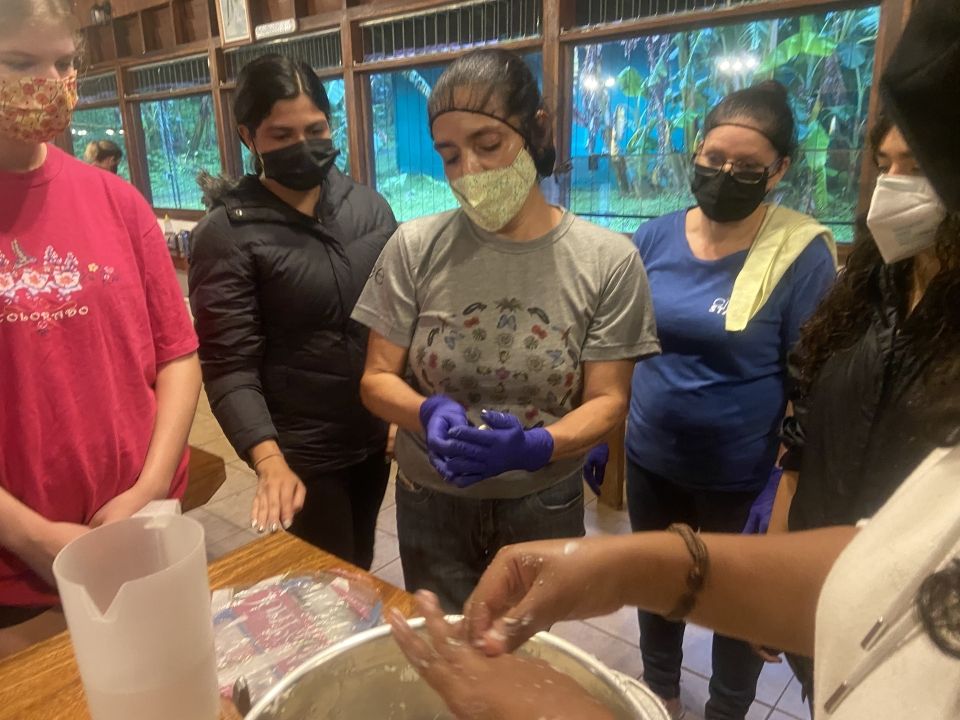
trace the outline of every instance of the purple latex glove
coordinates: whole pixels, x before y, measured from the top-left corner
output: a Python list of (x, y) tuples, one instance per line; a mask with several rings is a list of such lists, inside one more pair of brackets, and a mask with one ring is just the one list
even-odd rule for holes
[(467, 425), (468, 421), (465, 409), (459, 403), (444, 395), (433, 395), (423, 402), (419, 411), (420, 420), (424, 430), (429, 459), (431, 463), (445, 479), (449, 479), (449, 472), (445, 465), (445, 459), (451, 451), (450, 444), (449, 431), (454, 427)]
[(745, 534), (763, 534), (767, 532), (778, 487), (782, 476), (782, 468), (774, 467), (771, 473), (767, 484), (755, 500), (750, 510), (746, 524), (741, 533)]
[(458, 487), (463, 488), (485, 479), (513, 470), (537, 471), (549, 463), (554, 449), (554, 439), (545, 428), (524, 429), (519, 419), (511, 414), (483, 410), (482, 416), (488, 428), (480, 429), (461, 425), (451, 429), (448, 434), (452, 441), (447, 448), (445, 466), (449, 474), (448, 480)]
[(594, 447), (587, 455), (583, 469), (583, 479), (595, 494), (599, 496), (605, 475), (605, 469), (609, 459), (609, 447), (607, 443), (603, 443)]

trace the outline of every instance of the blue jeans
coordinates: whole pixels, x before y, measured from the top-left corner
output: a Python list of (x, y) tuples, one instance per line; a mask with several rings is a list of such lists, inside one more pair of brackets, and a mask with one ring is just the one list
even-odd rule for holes
[[(745, 525), (751, 507), (759, 492), (729, 492), (687, 489), (648, 471), (628, 460), (627, 494), (631, 526), (634, 531), (665, 530), (671, 523), (684, 523), (702, 531), (739, 533)], [(713, 672), (709, 686), (709, 697), (705, 711), (705, 720), (743, 720), (755, 698), (757, 681), (765, 662), (743, 641), (715, 634), (712, 651)], [(641, 652), (644, 666), (644, 681), (664, 700), (679, 697), (682, 659), (682, 647), (685, 624), (669, 621), (658, 615), (640, 611)]]
[(440, 492), (415, 484), (401, 474), (396, 483), (397, 518), (400, 552), (406, 589), (411, 592), (422, 589), (430, 590), (438, 596), (442, 607), (447, 613), (460, 613), (467, 599), (496, 553), (504, 546), (527, 541), (584, 536), (584, 515), (582, 481), (578, 473), (538, 493), (515, 499), (473, 499)]

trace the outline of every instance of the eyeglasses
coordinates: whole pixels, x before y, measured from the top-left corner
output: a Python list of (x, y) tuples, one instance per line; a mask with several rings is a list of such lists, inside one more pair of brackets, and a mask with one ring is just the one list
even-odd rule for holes
[(704, 177), (714, 177), (723, 172), (728, 172), (734, 180), (746, 184), (757, 184), (765, 181), (780, 169), (783, 159), (779, 158), (769, 166), (763, 167), (758, 167), (754, 165), (745, 165), (738, 161), (724, 160), (718, 164), (707, 157), (702, 157), (696, 153), (692, 158), (694, 172), (698, 175)]

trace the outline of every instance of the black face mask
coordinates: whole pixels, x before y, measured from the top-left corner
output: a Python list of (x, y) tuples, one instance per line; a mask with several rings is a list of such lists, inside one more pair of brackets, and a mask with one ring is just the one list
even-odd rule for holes
[(264, 177), (271, 179), (292, 190), (303, 191), (312, 189), (322, 184), (339, 153), (334, 147), (331, 139), (311, 139), (260, 155)]
[(728, 172), (722, 171), (713, 176), (705, 175), (696, 171), (690, 186), (700, 208), (706, 217), (715, 222), (722, 223), (735, 222), (745, 219), (755, 211), (763, 201), (767, 193), (767, 182), (768, 178), (765, 172), (762, 181), (755, 183), (744, 183), (733, 178)]

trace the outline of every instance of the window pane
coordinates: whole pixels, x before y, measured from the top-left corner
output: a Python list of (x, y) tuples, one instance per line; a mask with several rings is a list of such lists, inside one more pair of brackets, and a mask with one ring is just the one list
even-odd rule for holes
[(373, 74), (370, 79), (371, 88), (374, 166), (376, 188), (389, 203), (398, 221), (403, 221), (452, 209), (457, 205), (444, 176), (442, 160), (434, 150), (428, 124), (427, 102), (432, 87), (443, 71), (443, 67), (431, 66), (394, 72)]
[(113, 106), (103, 108), (79, 110), (74, 112), (71, 124), (71, 136), (74, 155), (79, 159), (83, 159), (85, 149), (90, 142), (105, 140), (111, 141), (120, 146), (124, 153), (123, 157), (118, 169), (118, 174), (129, 181), (130, 177), (124, 133), (119, 107)]
[[(431, 66), (371, 75), (373, 147), (376, 188), (390, 204), (398, 221), (406, 221), (414, 218), (446, 211), (457, 207), (457, 202), (450, 190), (445, 177), (441, 158), (434, 149), (428, 121), (427, 102), (431, 90), (445, 67)], [(525, 58), (542, 86), (542, 58), (537, 52)]]
[(569, 179), (571, 209), (598, 222), (631, 233), (643, 220), (695, 204), (689, 190), (689, 156), (695, 149), (706, 113), (727, 93), (772, 76), (788, 88), (797, 122), (800, 148), (792, 169), (770, 199), (814, 216), (833, 227), (839, 241), (850, 240), (859, 190), (859, 179), (880, 9), (870, 8), (760, 21), (673, 34), (648, 36), (577, 47), (575, 54), (574, 119), (571, 140), (572, 173)]
[(203, 210), (202, 195), (196, 181), (197, 172), (204, 170), (216, 175), (222, 171), (211, 96), (206, 94), (140, 103), (140, 112), (144, 135), (153, 207)]
[[(331, 116), (330, 120), (333, 140), (335, 147), (341, 152), (336, 161), (337, 167), (345, 173), (349, 173), (349, 142), (347, 130), (347, 121), (345, 101), (345, 86), (342, 77), (322, 81), (331, 106)], [(253, 155), (237, 137), (237, 142), (241, 155), (242, 167), (245, 172), (253, 172)]]

